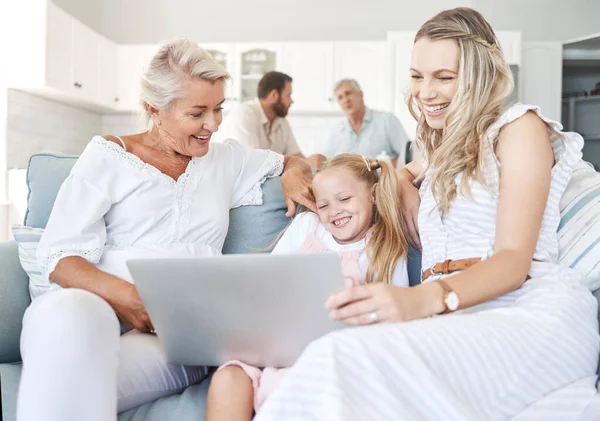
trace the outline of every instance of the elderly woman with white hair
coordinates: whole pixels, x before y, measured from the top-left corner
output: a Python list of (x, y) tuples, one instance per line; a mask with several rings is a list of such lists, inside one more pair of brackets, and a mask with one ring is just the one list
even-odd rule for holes
[[(119, 412), (179, 391), (206, 378), (207, 368), (169, 365), (151, 323), (125, 265), (126, 259), (138, 256), (203, 256), (220, 254), (228, 229), (229, 210), (237, 206), (259, 204), (262, 200), (261, 184), (266, 178), (280, 175), (290, 215), (295, 211), (294, 201), (314, 209), (310, 188), (311, 170), (301, 159), (279, 155), (271, 151), (252, 149), (232, 140), (211, 145), (211, 136), (221, 124), (225, 82), (230, 76), (212, 57), (192, 42), (181, 40), (164, 45), (152, 59), (142, 79), (141, 103), (147, 115), (150, 129), (142, 133), (125, 136), (96, 136), (90, 142), (62, 186), (38, 248), (38, 258), (52, 285), (48, 291), (32, 303), (24, 316), (21, 349), (24, 363), (18, 401), (18, 420), (23, 421), (100, 421), (115, 420)], [(133, 329), (122, 336), (119, 321)]]

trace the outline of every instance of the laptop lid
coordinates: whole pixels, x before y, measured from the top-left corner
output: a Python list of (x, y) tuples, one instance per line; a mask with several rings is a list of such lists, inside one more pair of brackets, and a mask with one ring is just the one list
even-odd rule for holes
[(129, 259), (127, 265), (170, 362), (175, 364), (217, 366), (231, 360), (238, 360), (255, 366), (290, 367), (310, 342), (331, 331), (343, 327), (341, 323), (331, 321), (324, 306), (326, 299), (332, 294), (345, 288), (339, 258), (335, 253), (281, 255), (259, 254), (242, 254), (195, 258)]

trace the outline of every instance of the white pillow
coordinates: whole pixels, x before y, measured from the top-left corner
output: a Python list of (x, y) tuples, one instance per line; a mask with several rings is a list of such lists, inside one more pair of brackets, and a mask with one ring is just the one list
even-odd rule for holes
[(572, 177), (560, 201), (561, 222), (558, 229), (559, 251), (559, 262), (580, 272), (584, 277), (584, 283), (592, 292), (600, 287), (600, 173), (596, 172), (590, 164), (581, 160), (574, 165)]
[(44, 230), (39, 228), (34, 228), (21, 225), (13, 225), (12, 230), (13, 236), (18, 245), (19, 259), (22, 267), (29, 277), (29, 291), (32, 300), (46, 292), (50, 286), (50, 282), (43, 276), (37, 260), (36, 253), (39, 242)]

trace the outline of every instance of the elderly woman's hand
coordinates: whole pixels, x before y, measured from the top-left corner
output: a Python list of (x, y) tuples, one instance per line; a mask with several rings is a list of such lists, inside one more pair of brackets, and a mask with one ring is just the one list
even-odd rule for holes
[(117, 291), (113, 291), (111, 299), (108, 300), (115, 311), (123, 320), (133, 328), (139, 331), (147, 333), (154, 332), (154, 328), (140, 297), (136, 287), (128, 282), (122, 282), (119, 286)]
[(292, 156), (286, 156), (284, 162), (284, 170), (281, 179), (283, 192), (288, 209), (285, 216), (292, 217), (296, 212), (296, 207), (295, 202), (313, 211), (316, 211), (315, 200), (312, 191), (312, 171), (310, 165), (300, 158)]
[(331, 296), (326, 303), (326, 307), (330, 312), (330, 318), (354, 326), (366, 325), (378, 322), (394, 322), (407, 321), (427, 317), (444, 311), (443, 300), (443, 290), (435, 281), (413, 287), (401, 287), (389, 284), (375, 283), (345, 289)]

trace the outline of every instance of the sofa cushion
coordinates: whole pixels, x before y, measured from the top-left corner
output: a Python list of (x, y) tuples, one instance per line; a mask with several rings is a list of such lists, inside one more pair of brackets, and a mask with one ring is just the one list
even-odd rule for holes
[(22, 327), (22, 320), (24, 312), (31, 302), (28, 290), (28, 278), (26, 273), (22, 269), (18, 257), (17, 245), (14, 241), (0, 243), (0, 363), (18, 362), (21, 358), (19, 348), (20, 334)]
[(572, 177), (560, 201), (561, 219), (558, 229), (559, 249), (559, 260), (561, 264), (574, 268), (584, 276), (584, 282), (592, 292), (600, 287), (600, 173), (596, 172), (591, 166), (583, 161), (579, 161), (574, 167)]
[(13, 236), (18, 245), (18, 249), (19, 259), (22, 267), (29, 277), (29, 292), (32, 300), (41, 295), (50, 287), (50, 283), (47, 278), (43, 276), (40, 266), (37, 260), (37, 248), (41, 237), (44, 231), (44, 228), (36, 228), (19, 225), (13, 225), (12, 230)]
[(27, 208), (24, 224), (31, 227), (40, 228), (45, 228), (60, 187), (70, 172), (77, 159), (75, 156), (69, 156), (43, 153), (31, 156), (28, 166), (26, 179), (29, 190)]
[(18, 387), (22, 369), (22, 366), (19, 362), (14, 364), (0, 364), (0, 396), (2, 416), (0, 418), (3, 421), (16, 421), (16, 408)]
[(263, 204), (259, 206), (243, 206), (230, 210), (229, 230), (223, 248), (223, 253), (227, 254), (234, 253), (242, 253), (265, 252), (280, 232), (284, 230), (292, 220), (284, 215), (287, 210), (279, 176), (266, 180), (262, 187), (263, 193)]

